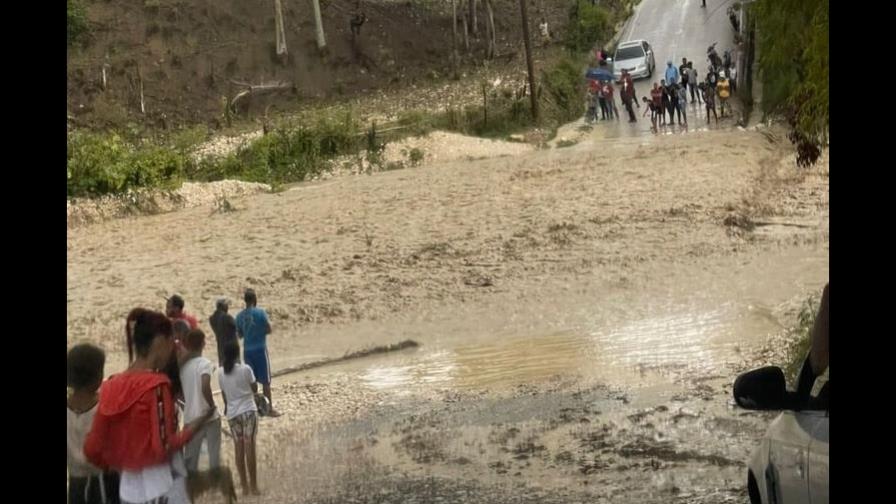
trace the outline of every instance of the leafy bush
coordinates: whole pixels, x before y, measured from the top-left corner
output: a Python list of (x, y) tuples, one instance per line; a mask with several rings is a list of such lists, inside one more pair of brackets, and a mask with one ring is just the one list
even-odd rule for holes
[(168, 187), (183, 179), (189, 161), (184, 153), (164, 146), (151, 144), (136, 146), (126, 142), (119, 134), (109, 134), (78, 132), (69, 136), (67, 154), (67, 192), (69, 196), (94, 196), (112, 193), (118, 193), (141, 187)]
[(67, 0), (67, 36), (68, 46), (72, 46), (79, 41), (85, 40), (89, 32), (89, 26), (85, 8), (80, 0)]
[(820, 148), (827, 144), (829, 124), (829, 0), (757, 0), (748, 12), (755, 14), (755, 23), (762, 28), (756, 30), (760, 56), (758, 61), (763, 83), (762, 109), (768, 114), (782, 116), (792, 128), (791, 139), (798, 147), (798, 161), (802, 166), (814, 163), (820, 153)]
[(563, 121), (572, 119), (582, 114), (584, 90), (584, 72), (570, 59), (564, 58), (551, 68), (543, 71), (542, 82), (548, 98), (555, 106), (555, 110), (559, 115), (558, 120)]
[[(275, 185), (304, 180), (328, 168), (330, 159), (340, 155), (358, 152), (362, 146), (356, 124), (347, 116), (336, 120), (320, 120), (315, 123), (296, 126), (287, 124), (274, 128), (271, 132), (235, 153), (225, 157), (205, 159), (197, 163), (190, 154), (194, 146), (206, 138), (208, 132), (203, 128), (195, 128), (181, 131), (166, 138), (153, 141), (128, 141), (127, 136), (117, 133), (75, 132), (69, 136), (67, 167), (69, 196), (94, 196), (124, 192), (130, 189), (145, 187), (170, 188), (187, 179), (213, 181), (229, 178)], [(377, 139), (379, 147), (377, 154), (381, 153), (384, 142)]]
[(590, 51), (599, 40), (608, 40), (612, 35), (613, 26), (610, 14), (605, 7), (599, 5), (595, 6), (590, 1), (582, 0), (576, 0), (570, 11), (570, 18), (564, 43), (569, 50), (575, 53)]

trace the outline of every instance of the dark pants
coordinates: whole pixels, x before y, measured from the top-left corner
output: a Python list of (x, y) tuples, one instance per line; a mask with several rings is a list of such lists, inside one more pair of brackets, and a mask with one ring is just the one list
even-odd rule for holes
[[(701, 93), (696, 83), (690, 83), (688, 87), (689, 87), (691, 98), (691, 103), (702, 103)], [(696, 94), (696, 99), (695, 97)]]
[(608, 117), (608, 112), (609, 112), (607, 104), (606, 99), (602, 97), (601, 97), (597, 100), (599, 100), (599, 107), (600, 105), (602, 119), (606, 120)]
[(632, 101), (633, 100), (629, 99), (627, 100), (623, 100), (624, 102), (625, 107), (629, 115), (630, 121), (631, 122), (637, 122), (636, 117), (634, 111), (632, 107)]
[(69, 483), (68, 504), (117, 504), (120, 502), (119, 497), (119, 474), (107, 472), (103, 474), (102, 480), (97, 476), (87, 478), (71, 477)]
[(661, 124), (665, 124), (666, 122), (666, 118), (667, 102), (662, 102), (660, 106), (658, 111), (659, 117)]
[[(667, 105), (667, 108), (669, 116), (669, 120), (670, 124), (675, 122), (674, 121), (674, 112), (676, 108), (675, 104), (670, 101)], [(679, 119), (679, 124), (680, 122), (680, 117)]]
[(610, 98), (607, 101), (607, 106), (610, 118), (612, 119), (614, 116), (618, 121), (619, 117), (618, 109), (614, 99)]

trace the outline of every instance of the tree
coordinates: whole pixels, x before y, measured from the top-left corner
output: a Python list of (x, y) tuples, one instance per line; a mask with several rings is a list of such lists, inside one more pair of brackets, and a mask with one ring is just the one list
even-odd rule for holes
[(486, 53), (486, 59), (493, 59), (496, 54), (496, 37), (494, 21), (494, 15), (492, 3), (492, 0), (484, 0), (487, 14), (486, 23), (487, 46)]
[(758, 66), (762, 76), (763, 86), (762, 109), (767, 114), (781, 116), (787, 121), (791, 129), (790, 139), (798, 148), (798, 163), (802, 166), (813, 164), (828, 141), (829, 115), (829, 0), (757, 0), (751, 7), (755, 22), (759, 52)]
[(471, 32), (474, 38), (478, 38), (479, 30), (478, 32), (477, 12), (477, 8), (478, 0), (467, 0), (469, 14), (468, 16), (471, 27)]
[(284, 25), (281, 0), (274, 0), (275, 16), (275, 29), (276, 53), (281, 59), (281, 61), (285, 62), (287, 55), (287, 50)]
[(319, 50), (324, 50), (326, 46), (326, 41), (322, 23), (320, 3), (319, 0), (312, 0), (315, 22), (316, 34), (316, 38), (317, 46)]
[(452, 25), (453, 29), (452, 34), (452, 68), (454, 79), (459, 79), (459, 65), (458, 42), (457, 4), (457, 0), (452, 0), (452, 6), (453, 16)]

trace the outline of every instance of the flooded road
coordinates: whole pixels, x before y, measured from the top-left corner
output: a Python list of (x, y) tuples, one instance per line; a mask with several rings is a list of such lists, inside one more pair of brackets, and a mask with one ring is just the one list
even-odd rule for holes
[[(732, 59), (736, 59), (735, 53), (734, 30), (728, 18), (727, 9), (733, 2), (728, 0), (708, 0), (706, 9), (701, 7), (701, 0), (641, 0), (636, 7), (633, 15), (623, 28), (619, 43), (635, 40), (646, 40), (654, 49), (655, 68), (652, 77), (634, 80), (639, 107), (633, 107), (638, 122), (629, 124), (627, 113), (618, 96), (615, 101), (621, 115), (619, 120), (601, 120), (587, 127), (583, 118), (559, 129), (558, 138), (562, 139), (581, 138), (589, 143), (600, 143), (609, 139), (638, 136), (651, 136), (650, 115), (643, 116), (646, 106), (641, 101), (642, 97), (649, 97), (654, 83), (664, 79), (668, 61), (672, 61), (677, 69), (682, 63), (682, 57), (691, 61), (700, 82), (705, 79), (708, 66), (707, 48), (714, 43), (721, 58), (726, 50), (732, 50)], [(679, 125), (669, 126), (660, 129), (659, 133), (664, 135), (697, 133), (720, 128), (730, 128), (736, 125), (738, 115), (721, 118), (719, 122), (708, 123), (705, 107), (696, 100), (692, 101), (688, 92), (687, 118), (688, 128)]]
[[(636, 383), (650, 383), (644, 371), (686, 369), (690, 373), (709, 374), (782, 330), (787, 321), (785, 311), (822, 287), (828, 276), (827, 249), (790, 248), (727, 258), (695, 268), (660, 263), (633, 276), (620, 286), (581, 278), (559, 287), (546, 286), (534, 299), (509, 302), (501, 295), (478, 306), (463, 307), (409, 323), (390, 322), (380, 327), (370, 324), (361, 328), (367, 339), (383, 342), (410, 338), (421, 343), (421, 348), (334, 366), (334, 370), (358, 373), (364, 385), (375, 389), (405, 391), (414, 388), (492, 388), (546, 380), (557, 375), (573, 376), (592, 382), (626, 386)], [(323, 330), (320, 340), (328, 341), (344, 328)], [(274, 357), (282, 363), (294, 360), (280, 352)]]
[[(745, 461), (773, 415), (733, 408), (729, 389), (736, 374), (755, 365), (778, 363), (756, 361), (753, 354), (779, 341), (805, 297), (818, 293), (829, 276), (826, 246), (773, 248), (704, 262), (701, 268), (655, 264), (616, 287), (583, 281), (545, 288), (534, 305), (499, 302), (466, 310), (457, 315), (382, 330), (421, 340), (422, 347), (323, 368), (283, 379), (301, 388), (347, 379), (353, 396), (372, 397), (370, 408), (353, 420), (314, 430), (305, 441), (279, 444), (292, 476), (301, 475), (302, 484), (275, 496), (297, 503), (363, 502), (367, 503), (482, 502), (728, 503), (745, 501)], [(310, 407), (307, 394), (300, 409)]]

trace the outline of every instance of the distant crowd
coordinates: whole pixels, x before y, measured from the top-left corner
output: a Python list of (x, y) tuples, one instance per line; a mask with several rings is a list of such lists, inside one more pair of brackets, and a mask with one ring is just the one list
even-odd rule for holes
[[(714, 118), (717, 125), (720, 117), (731, 115), (730, 97), (736, 92), (737, 73), (736, 65), (710, 65), (705, 78), (701, 82), (692, 62), (683, 57), (681, 66), (675, 67), (672, 61), (668, 61), (664, 79), (654, 83), (649, 96), (642, 96), (641, 101), (646, 105), (642, 117), (650, 112), (651, 130), (657, 132), (659, 127), (677, 124), (684, 127), (688, 126), (687, 108), (689, 95), (692, 106), (705, 105), (707, 124)], [(641, 108), (635, 93), (633, 78), (624, 68), (618, 81), (589, 78), (588, 82), (586, 122), (590, 123), (600, 120), (620, 120), (620, 115), (615, 98), (617, 86), (621, 101), (628, 116), (628, 122), (635, 123), (637, 119), (634, 108)], [(595, 66), (606, 67), (606, 53), (599, 51)]]

